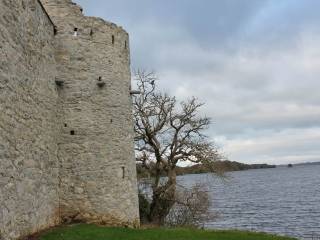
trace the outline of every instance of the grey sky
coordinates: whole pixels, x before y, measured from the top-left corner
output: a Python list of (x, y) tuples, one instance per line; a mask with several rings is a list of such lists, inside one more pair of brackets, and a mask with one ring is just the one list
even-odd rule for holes
[(209, 135), (219, 143), (228, 157), (232, 160), (250, 163), (263, 162), (280, 164), (320, 160), (320, 27), (320, 0), (314, 0), (164, 0), (160, 1), (152, 0), (75, 0), (86, 9), (84, 14), (98, 16), (122, 26), (131, 34), (132, 68), (155, 69), (161, 79), (160, 84), (162, 88), (182, 99), (191, 96), (196, 96), (206, 103), (204, 113), (213, 118), (214, 122)]

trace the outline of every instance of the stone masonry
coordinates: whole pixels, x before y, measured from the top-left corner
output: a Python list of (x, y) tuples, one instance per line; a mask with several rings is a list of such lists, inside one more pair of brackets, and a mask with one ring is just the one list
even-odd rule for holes
[(81, 7), (68, 0), (0, 0), (0, 194), (0, 238), (11, 240), (54, 226), (63, 222), (82, 221), (108, 225), (137, 226), (139, 222), (136, 176), (133, 143), (132, 111), (130, 93), (130, 56), (128, 35), (122, 28), (98, 18), (83, 16)]

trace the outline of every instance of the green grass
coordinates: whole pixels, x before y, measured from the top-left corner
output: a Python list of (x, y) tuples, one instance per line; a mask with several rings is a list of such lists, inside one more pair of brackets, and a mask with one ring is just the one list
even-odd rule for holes
[(100, 227), (92, 225), (74, 225), (55, 229), (54, 229), (40, 236), (39, 240), (293, 240), (293, 238), (281, 237), (262, 233), (258, 233), (235, 231), (210, 231), (190, 229), (166, 229), (162, 228), (152, 229), (143, 229), (113, 228)]

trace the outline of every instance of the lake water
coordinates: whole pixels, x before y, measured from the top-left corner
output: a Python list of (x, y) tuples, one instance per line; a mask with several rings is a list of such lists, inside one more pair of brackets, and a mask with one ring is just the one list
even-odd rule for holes
[(179, 177), (179, 182), (186, 186), (190, 186), (196, 183), (204, 184), (209, 192), (212, 203), (210, 211), (213, 211), (219, 216), (205, 223), (206, 228), (225, 229), (236, 229), (260, 231), (296, 237), (303, 239), (311, 239), (312, 234), (317, 237), (313, 239), (320, 239), (320, 165), (314, 166), (296, 166), (292, 168), (283, 167), (279, 167), (275, 169), (263, 169), (227, 173), (227, 179), (222, 180), (206, 174), (196, 175), (188, 175)]

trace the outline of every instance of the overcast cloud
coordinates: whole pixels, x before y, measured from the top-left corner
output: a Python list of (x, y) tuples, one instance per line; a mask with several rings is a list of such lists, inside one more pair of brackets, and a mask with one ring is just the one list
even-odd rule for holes
[(221, 146), (228, 157), (232, 160), (250, 163), (269, 163), (282, 164), (320, 160), (320, 27), (320, 0), (314, 0), (160, 0), (75, 0), (85, 8), (85, 15), (98, 16), (122, 26), (130, 33), (131, 41), (132, 67), (156, 70), (161, 79), (160, 87), (181, 99), (191, 96), (196, 96), (206, 103), (203, 113), (213, 118), (214, 124), (208, 133)]

